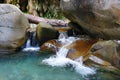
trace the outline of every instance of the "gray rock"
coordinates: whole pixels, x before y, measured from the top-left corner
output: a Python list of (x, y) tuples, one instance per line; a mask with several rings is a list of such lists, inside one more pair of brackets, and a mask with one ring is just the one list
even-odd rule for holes
[(49, 24), (44, 22), (40, 22), (37, 26), (36, 32), (37, 34), (37, 39), (39, 43), (39, 45), (41, 45), (45, 42), (53, 39), (57, 39), (59, 35), (59, 32), (56, 30), (54, 30), (56, 29)]
[(73, 22), (74, 22), (80, 25), (80, 26), (84, 31), (85, 32), (89, 35), (93, 37), (107, 39), (120, 39), (120, 0), (113, 0), (115, 1), (111, 0), (61, 0), (60, 5), (61, 9), (65, 16)]
[(4, 52), (3, 50), (10, 51), (8, 50), (12, 51), (10, 50), (15, 50), (23, 45), (26, 40), (26, 30), (29, 26), (29, 25), (28, 21), (20, 10), (15, 6), (8, 4), (0, 4), (0, 50)]

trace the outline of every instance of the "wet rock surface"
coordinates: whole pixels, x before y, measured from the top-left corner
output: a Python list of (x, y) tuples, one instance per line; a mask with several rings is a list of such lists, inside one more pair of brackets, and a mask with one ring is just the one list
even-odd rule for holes
[[(77, 40), (74, 42), (65, 47), (65, 48), (69, 50), (66, 57), (72, 59), (72, 60), (76, 60), (82, 56), (83, 56), (83, 62), (88, 66), (100, 67), (113, 70), (118, 70), (120, 67), (119, 62), (120, 64), (120, 53), (118, 48), (119, 48), (118, 42), (117, 44), (116, 42), (111, 40), (107, 41), (103, 41), (99, 40), (101, 41), (95, 40), (89, 40), (83, 39), (85, 40)], [(61, 44), (59, 41), (55, 40), (51, 40), (49, 41), (44, 43), (41, 47), (40, 51), (45, 52), (43, 51), (47, 51), (51, 53), (57, 53), (62, 46), (64, 46), (64, 44)]]

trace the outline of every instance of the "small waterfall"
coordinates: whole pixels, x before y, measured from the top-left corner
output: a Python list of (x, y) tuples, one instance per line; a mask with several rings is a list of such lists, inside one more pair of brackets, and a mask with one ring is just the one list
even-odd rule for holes
[(65, 67), (69, 65), (73, 65), (72, 66), (76, 72), (80, 73), (82, 76), (86, 76), (90, 74), (95, 74), (95, 72), (96, 74), (95, 69), (90, 68), (83, 65), (83, 61), (81, 60), (84, 58), (80, 57), (80, 58), (75, 60), (75, 61), (68, 58), (66, 58), (67, 52), (68, 54), (69, 49), (65, 48), (65, 47), (69, 45), (73, 42), (77, 40), (78, 40), (78, 38), (72, 37), (66, 37), (67, 33), (66, 35), (66, 32), (62, 33), (61, 32), (58, 40), (59, 41), (60, 41), (65, 45), (61, 47), (56, 54), (57, 55), (52, 56), (47, 59), (45, 59), (41, 62), (44, 64), (49, 65), (55, 67), (53, 66), (61, 67)]
[(31, 47), (30, 43), (30, 39), (28, 39), (26, 43), (26, 48)]
[(38, 45), (37, 44), (36, 39), (35, 41), (36, 37), (36, 32), (28, 32), (28, 39), (26, 43), (26, 47), (22, 50), (25, 51), (38, 51), (40, 49)]

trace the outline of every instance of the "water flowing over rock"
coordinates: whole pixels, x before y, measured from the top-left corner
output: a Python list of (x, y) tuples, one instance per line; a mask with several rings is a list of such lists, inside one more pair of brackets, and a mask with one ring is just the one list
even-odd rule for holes
[(15, 6), (8, 4), (0, 4), (0, 51), (4, 52), (4, 50), (7, 51), (11, 50), (9, 51), (15, 50), (20, 47), (25, 43), (26, 39), (26, 30), (29, 26), (28, 20), (26, 18), (19, 9)]
[[(58, 40), (58, 41), (62, 42), (60, 43), (64, 45), (62, 46), (57, 50), (59, 51), (56, 51), (56, 55), (52, 56), (47, 59), (45, 59), (41, 62), (44, 64), (49, 65), (55, 67), (53, 66), (61, 67), (65, 67), (71, 65), (75, 71), (79, 73), (83, 76), (92, 75), (90, 74), (95, 74), (96, 73), (95, 69), (90, 68), (84, 65), (83, 62), (83, 56), (81, 56), (75, 61), (71, 59), (66, 57), (68, 53), (69, 49), (67, 49), (67, 45), (68, 46), (72, 43), (79, 39), (80, 38), (72, 37), (66, 37), (66, 34), (64, 34), (60, 33), (60, 36)], [(52, 46), (49, 47), (48, 45), (47, 47), (51, 48)], [(55, 46), (54, 44), (52, 45)], [(54, 43), (56, 42), (52, 42)]]
[(73, 22), (80, 25), (79, 27), (83, 29), (84, 32), (92, 37), (102, 38), (105, 39), (120, 39), (120, 1), (118, 0), (113, 0), (115, 1), (111, 0), (61, 0), (61, 1), (60, 5), (63, 12), (65, 16)]
[[(72, 60), (77, 60), (79, 63), (79, 60), (78, 60), (81, 56), (83, 57), (83, 61), (87, 66), (102, 67), (104, 66), (104, 68), (109, 69), (114, 71), (115, 70), (119, 69), (120, 67), (119, 62), (120, 64), (120, 53), (119, 49), (120, 49), (119, 45), (114, 41), (110, 40), (111, 41), (104, 41), (92, 40), (80, 39), (76, 40), (71, 43), (66, 45), (65, 47), (64, 45), (69, 42), (65, 40), (65, 37), (64, 39), (60, 39), (59, 38), (60, 42), (57, 40), (51, 40), (47, 42), (42, 45), (40, 51), (43, 52), (47, 51), (51, 53), (58, 54), (57, 52), (64, 46), (64, 48), (66, 48), (68, 50), (66, 54), (66, 57)], [(72, 41), (72, 39), (68, 38), (66, 38), (70, 40), (68, 41)], [(61, 53), (61, 55), (65, 55), (63, 54)]]
[[(120, 66), (119, 64), (120, 62), (120, 55), (118, 49), (119, 51), (119, 44), (115, 41), (110, 40), (108, 41), (104, 40), (92, 39), (87, 38), (89, 39), (84, 38), (70, 37), (66, 36), (66, 31), (60, 30), (58, 31), (61, 31), (59, 36), (58, 40), (51, 40), (44, 43), (41, 47), (40, 51), (43, 53), (46, 51), (50, 52), (51, 53), (56, 53), (56, 55), (54, 55), (49, 58), (42, 61), (42, 63), (53, 66), (61, 67), (65, 67), (71, 65), (76, 71), (77, 72), (83, 75), (91, 74), (92, 71), (94, 74), (94, 70), (91, 69), (89, 67), (95, 67), (103, 68), (104, 70), (108, 70), (113, 72), (117, 74), (118, 74)], [(86, 69), (88, 71), (83, 71)], [(87, 68), (86, 66), (90, 66), (88, 67)], [(83, 73), (80, 72), (82, 71)], [(85, 66), (83, 65), (87, 65)]]

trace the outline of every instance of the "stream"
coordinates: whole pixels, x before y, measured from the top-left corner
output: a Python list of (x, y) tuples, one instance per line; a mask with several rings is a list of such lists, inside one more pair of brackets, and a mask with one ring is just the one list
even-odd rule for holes
[(1, 56), (0, 59), (0, 80), (118, 80), (120, 79), (119, 75), (114, 74), (110, 72), (100, 69), (98, 69), (96, 70), (96, 74), (90, 75), (84, 77), (80, 74), (75, 71), (74, 72), (74, 68), (69, 66), (63, 67), (55, 67), (54, 65), (54, 67), (43, 64), (42, 61), (43, 60), (46, 58), (48, 58), (52, 55), (44, 54), (38, 55), (39, 52), (37, 51), (22, 51), (18, 53), (13, 55), (5, 56)]
[(53, 55), (46, 52), (45, 54), (40, 54), (39, 49), (38, 47), (33, 47), (29, 45), (30, 43), (29, 39), (26, 46), (28, 46), (21, 51), (19, 52), (14, 53), (16, 54), (0, 56), (0, 80), (120, 80), (120, 75), (103, 69), (96, 68), (92, 68), (85, 66), (82, 62), (82, 57), (79, 58), (79, 62), (71, 60), (71, 59), (66, 58), (67, 51), (69, 51), (64, 47), (66, 46), (76, 40), (77, 40), (76, 38), (72, 37), (67, 37), (63, 35), (65, 34), (61, 34), (58, 40), (65, 44), (63, 47), (60, 48), (56, 54), (57, 55)]

